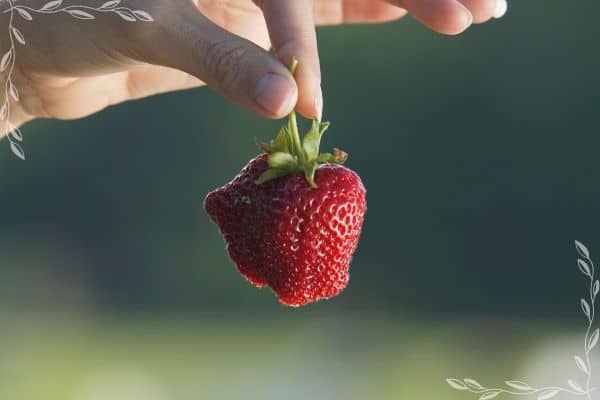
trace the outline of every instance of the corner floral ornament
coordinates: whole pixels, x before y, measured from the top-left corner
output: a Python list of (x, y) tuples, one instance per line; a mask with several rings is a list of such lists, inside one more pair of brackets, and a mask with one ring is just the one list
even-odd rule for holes
[(598, 328), (592, 331), (595, 314), (595, 302), (600, 289), (600, 283), (595, 277), (595, 270), (594, 265), (590, 257), (590, 253), (586, 246), (575, 240), (575, 247), (580, 257), (577, 261), (579, 270), (589, 279), (588, 298), (581, 298), (581, 309), (587, 320), (587, 327), (585, 336), (583, 357), (575, 354), (574, 359), (576, 365), (586, 376), (585, 384), (581, 384), (571, 379), (567, 380), (567, 387), (550, 387), (536, 388), (524, 382), (518, 381), (505, 381), (505, 387), (499, 388), (487, 388), (473, 379), (467, 378), (461, 379), (449, 378), (445, 381), (454, 389), (479, 394), (479, 400), (491, 400), (501, 395), (526, 396), (539, 400), (547, 400), (553, 398), (562, 392), (592, 400), (592, 392), (597, 389), (591, 387), (592, 369), (590, 358), (590, 353), (598, 343), (600, 332)]
[(9, 122), (11, 101), (18, 102), (19, 98), (18, 90), (12, 80), (12, 76), (16, 60), (16, 43), (26, 45), (25, 37), (15, 25), (17, 15), (25, 21), (33, 21), (33, 14), (51, 14), (64, 13), (81, 20), (95, 20), (95, 14), (102, 13), (112, 13), (117, 15), (123, 20), (129, 22), (153, 22), (151, 15), (144, 11), (131, 9), (127, 7), (121, 6), (121, 0), (110, 0), (97, 7), (78, 5), (63, 6), (63, 0), (50, 0), (38, 9), (23, 5), (14, 5), (15, 0), (7, 0), (9, 7), (3, 13), (10, 13), (8, 32), (10, 43), (10, 48), (0, 59), (0, 73), (7, 73), (4, 82), (4, 97), (0, 111), (0, 120), (4, 125), (4, 131), (7, 135), (12, 152), (21, 159), (25, 161), (25, 153), (21, 144), (23, 137), (21, 130)]

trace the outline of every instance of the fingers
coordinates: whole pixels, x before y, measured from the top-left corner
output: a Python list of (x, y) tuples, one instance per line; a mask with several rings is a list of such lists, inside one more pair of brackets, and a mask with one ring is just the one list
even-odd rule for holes
[(507, 8), (507, 4), (506, 0), (460, 0), (461, 2), (472, 14), (474, 23), (482, 23), (494, 18), (499, 18), (503, 16)]
[(406, 15), (406, 11), (398, 7), (380, 0), (315, 0), (314, 9), (315, 21), (317, 25), (334, 25), (348, 23), (376, 23), (392, 21), (402, 17)]
[(493, 17), (497, 19), (503, 17), (507, 11), (508, 5), (507, 0), (496, 0)]
[(313, 11), (313, 0), (254, 0), (262, 10), (267, 24), (272, 45), (276, 55), (285, 65), (290, 65), (294, 56), (300, 61), (296, 76), (296, 80), (298, 87), (298, 102), (296, 107), (297, 111), (308, 118), (321, 117), (323, 103), (321, 87), (321, 77)]
[(505, 13), (507, 6), (506, 0), (397, 0), (385, 0), (390, 3), (407, 10), (413, 17), (432, 29), (444, 34), (454, 35), (462, 32), (466, 29), (473, 23), (479, 23), (484, 22), (492, 18), (499, 18)]
[(191, 3), (179, 2), (176, 9), (169, 8), (169, 12), (155, 16), (157, 28), (143, 38), (140, 53), (141, 61), (173, 68), (189, 73), (207, 84), (229, 99), (247, 109), (265, 117), (280, 118), (288, 114), (297, 102), (298, 94), (296, 83), (286, 67), (267, 51), (250, 42), (222, 29), (200, 14)]
[(387, 0), (391, 3), (406, 9), (413, 17), (432, 29), (441, 33), (452, 35), (459, 34), (469, 27), (473, 21), (473, 17), (471, 13), (462, 3), (457, 0)]
[(405, 8), (419, 20), (428, 26), (443, 33), (452, 34), (460, 33), (472, 23), (481, 23), (493, 18), (501, 18), (507, 10), (507, 0), (454, 0), (450, 1), (442, 0), (386, 0), (387, 4), (380, 0), (315, 0), (315, 22), (319, 25), (332, 25), (346, 23), (373, 23), (390, 21), (400, 18), (406, 14)]

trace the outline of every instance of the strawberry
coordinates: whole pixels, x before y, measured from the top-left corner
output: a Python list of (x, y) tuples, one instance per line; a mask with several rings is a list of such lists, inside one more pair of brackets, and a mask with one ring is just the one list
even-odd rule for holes
[(301, 142), (299, 135), (295, 115), (292, 111), (287, 126), (282, 128), (274, 141), (259, 144), (265, 152), (252, 159), (230, 183), (208, 194), (204, 204), (205, 210), (224, 236), (229, 254), (241, 273), (257, 287), (270, 286), (283, 305), (298, 306), (335, 296), (347, 286), (349, 278), (349, 265), (359, 239), (366, 209), (366, 191), (358, 175), (340, 164), (346, 160), (347, 154), (337, 149), (331, 154), (319, 154), (320, 139), (329, 125), (315, 120)]

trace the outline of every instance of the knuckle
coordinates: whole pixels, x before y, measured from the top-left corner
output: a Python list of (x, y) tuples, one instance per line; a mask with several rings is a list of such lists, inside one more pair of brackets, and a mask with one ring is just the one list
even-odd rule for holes
[(204, 63), (207, 69), (206, 73), (213, 79), (215, 84), (221, 87), (228, 87), (234, 85), (239, 82), (242, 76), (242, 71), (248, 57), (248, 49), (240, 44), (236, 39), (227, 39), (221, 41), (209, 44), (203, 53), (205, 58)]

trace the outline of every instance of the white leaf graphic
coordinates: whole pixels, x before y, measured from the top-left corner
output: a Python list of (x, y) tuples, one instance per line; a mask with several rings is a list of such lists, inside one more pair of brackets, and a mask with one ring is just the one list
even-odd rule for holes
[(140, 10), (134, 10), (133, 13), (137, 18), (143, 21), (149, 22), (153, 22), (154, 20), (150, 14), (144, 11)]
[(593, 290), (594, 296), (598, 295), (598, 294), (600, 290), (600, 282), (597, 280), (596, 280), (593, 285)]
[(470, 387), (476, 390), (481, 390), (485, 389), (482, 385), (473, 379), (467, 378), (465, 378), (464, 381), (465, 384)]
[(589, 350), (593, 349), (596, 345), (598, 341), (600, 332), (599, 331), (598, 327), (592, 334), (589, 340), (588, 345), (588, 350)]
[(589, 374), (589, 371), (586, 365), (586, 364), (581, 357), (577, 356), (574, 357), (574, 358), (577, 365), (584, 373)]
[(5, 71), (8, 66), (12, 58), (12, 48), (5, 53), (0, 61), (0, 72)]
[(24, 45), (26, 44), (25, 39), (23, 35), (17, 28), (13, 27), (11, 27), (11, 31), (16, 40), (20, 43)]
[(447, 378), (446, 381), (451, 387), (457, 390), (467, 390), (467, 388), (465, 384), (461, 381), (457, 379), (451, 378)]
[(113, 0), (105, 3), (98, 9), (103, 10), (105, 10), (113, 8), (120, 4), (121, 0)]
[(584, 260), (580, 259), (577, 260), (577, 261), (580, 271), (587, 276), (591, 276), (591, 270), (589, 266)]
[(62, 0), (54, 0), (45, 4), (40, 10), (41, 11), (51, 11), (55, 10), (61, 6), (62, 2)]
[(568, 380), (568, 385), (573, 389), (578, 392), (583, 393), (584, 391), (579, 385), (578, 383), (573, 380)]
[(88, 20), (95, 19), (95, 17), (93, 15), (81, 10), (68, 10), (68, 13), (72, 16), (79, 19), (84, 19)]
[(586, 317), (590, 318), (590, 307), (588, 303), (585, 299), (582, 298), (581, 301), (581, 307), (583, 312), (586, 316)]
[(19, 128), (14, 128), (10, 133), (10, 135), (14, 138), (19, 141), (22, 141), (23, 139), (22, 133)]
[(560, 391), (559, 389), (550, 389), (552, 390), (547, 390), (541, 393), (537, 398), (537, 400), (546, 400), (551, 398), (557, 395)]
[(514, 389), (515, 389), (523, 391), (530, 391), (535, 390), (526, 383), (519, 381), (505, 381), (506, 385)]
[(15, 10), (18, 12), (20, 16), (26, 20), (30, 21), (33, 19), (30, 13), (24, 9), (17, 7), (15, 7)]
[(7, 116), (8, 110), (7, 104), (5, 103), (0, 110), (0, 120), (5, 120)]
[(583, 257), (587, 259), (589, 259), (590, 254), (589, 251), (585, 245), (584, 245), (580, 242), (576, 240), (575, 241), (575, 245), (578, 253)]
[(9, 91), (12, 98), (17, 102), (19, 101), (19, 98), (18, 91), (15, 85), (11, 82), (10, 81)]
[(22, 148), (19, 144), (12, 141), (10, 143), (10, 147), (13, 153), (22, 160), (25, 160), (25, 154)]
[(115, 11), (121, 18), (127, 21), (132, 22), (136, 22), (136, 19), (133, 14), (127, 11), (123, 11), (120, 10), (116, 11)]
[(486, 392), (481, 396), (480, 396), (479, 400), (489, 400), (494, 398), (500, 394), (502, 390), (498, 390), (494, 389)]

